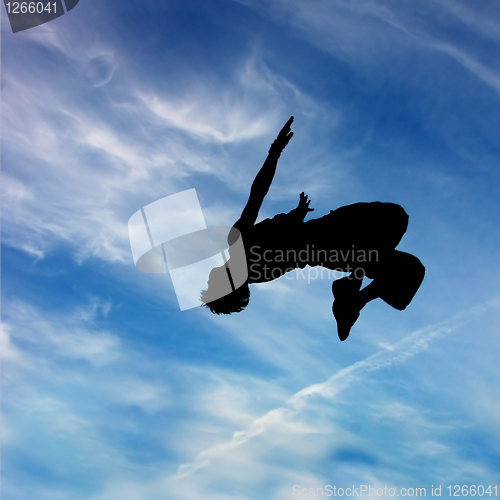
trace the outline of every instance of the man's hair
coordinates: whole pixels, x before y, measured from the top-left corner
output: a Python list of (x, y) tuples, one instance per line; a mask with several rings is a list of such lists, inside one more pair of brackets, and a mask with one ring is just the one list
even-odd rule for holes
[(250, 290), (247, 282), (240, 287), (229, 294), (214, 300), (210, 300), (210, 292), (208, 289), (201, 292), (201, 301), (203, 302), (202, 306), (209, 308), (212, 313), (220, 315), (221, 314), (230, 314), (236, 312), (240, 312), (248, 305), (250, 296)]

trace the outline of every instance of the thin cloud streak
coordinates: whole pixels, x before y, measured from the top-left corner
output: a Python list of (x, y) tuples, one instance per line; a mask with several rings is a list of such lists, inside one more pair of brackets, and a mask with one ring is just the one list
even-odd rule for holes
[(500, 93), (500, 75), (479, 62), (479, 61), (463, 51), (458, 49), (450, 44), (441, 43), (436, 41), (437, 42), (431, 42), (431, 46), (440, 51), (450, 56), (458, 62), (485, 83)]
[[(457, 43), (443, 42), (446, 24), (442, 22), (444, 34), (432, 29), (424, 22), (425, 18), (399, 4), (395, 7), (393, 3), (366, 1), (361, 3), (349, 1), (344, 1), (334, 4), (320, 0), (316, 0), (313, 7), (299, 2), (286, 3), (276, 0), (273, 4), (274, 9), (267, 5), (263, 8), (258, 1), (243, 2), (251, 7), (269, 9), (282, 23), (284, 18), (297, 30), (314, 40), (316, 44), (338, 57), (348, 57), (349, 64), (357, 67), (365, 65), (373, 67), (385, 61), (390, 54), (395, 55), (410, 47), (430, 48), (450, 56), (488, 85), (500, 92), (500, 74), (482, 63), (470, 53), (470, 45), (460, 47)], [(492, 19), (474, 12), (457, 2), (442, 1), (435, 5), (442, 13), (452, 14), (472, 30), (478, 39), (485, 37), (497, 40), (500, 36), (500, 25)], [(381, 25), (377, 25), (374, 20), (379, 21), (396, 29), (388, 30)], [(373, 43), (374, 37), (378, 43)]]
[(235, 432), (230, 442), (218, 444), (199, 453), (193, 462), (180, 465), (177, 473), (172, 479), (182, 479), (209, 465), (212, 458), (244, 444), (253, 438), (261, 434), (269, 427), (279, 422), (283, 424), (291, 419), (307, 406), (308, 400), (315, 396), (331, 399), (367, 374), (401, 363), (427, 349), (430, 343), (438, 337), (449, 334), (461, 327), (469, 320), (493, 307), (497, 307), (500, 302), (500, 296), (495, 298), (468, 311), (459, 314), (447, 321), (418, 330), (414, 332), (395, 344), (345, 368), (336, 373), (323, 383), (312, 385), (301, 390), (289, 398), (286, 406), (274, 409), (252, 422), (246, 430)]

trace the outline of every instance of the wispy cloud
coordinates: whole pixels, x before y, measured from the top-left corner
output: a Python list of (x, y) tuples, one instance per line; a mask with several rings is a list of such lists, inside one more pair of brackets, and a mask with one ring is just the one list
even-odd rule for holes
[[(442, 0), (438, 3), (442, 4), (443, 9), (449, 12), (470, 28), (474, 30), (480, 37), (488, 37), (496, 40), (500, 39), (500, 23), (497, 16), (489, 15), (488, 8), (477, 11), (473, 9), (471, 4), (465, 2), (453, 0)], [(498, 6), (492, 6), (497, 9), (498, 9)]]
[[(35, 36), (30, 43), (39, 43), (67, 58), (73, 71), (56, 82), (41, 70), (40, 84), (36, 87), (26, 84), (19, 69), (10, 65), (5, 76), (7, 84), (4, 93), (4, 149), (7, 153), (4, 162), (4, 242), (27, 252), (40, 260), (60, 241), (72, 245), (79, 263), (91, 256), (118, 263), (130, 262), (130, 254), (126, 224), (129, 216), (140, 207), (161, 197), (185, 189), (186, 178), (198, 171), (223, 181), (229, 191), (246, 192), (267, 150), (255, 149), (255, 140), (264, 137), (270, 142), (285, 118), (290, 95), (294, 96), (293, 112), (315, 116), (321, 113), (321, 106), (285, 79), (273, 73), (254, 55), (234, 71), (234, 81), (191, 85), (180, 95), (141, 90), (124, 76), (114, 78), (113, 84), (128, 87), (119, 104), (114, 103), (113, 88), (85, 80), (78, 84), (102, 103), (90, 106), (78, 97), (74, 82), (97, 48), (73, 47), (56, 33), (46, 37)], [(221, 211), (235, 210), (219, 200), (213, 200)], [(219, 147), (235, 143), (230, 154)], [(246, 165), (256, 163), (253, 171), (245, 172)], [(9, 158), (17, 156), (15, 169)], [(244, 158), (236, 168), (234, 164), (236, 158)], [(107, 54), (94, 56), (107, 59)]]
[[(485, 38), (496, 40), (500, 37), (500, 25), (486, 8), (481, 12), (461, 2), (447, 0), (435, 3), (427, 9), (422, 9), (411, 6), (383, 1), (374, 1), (354, 2), (347, 0), (335, 3), (319, 0), (306, 4), (299, 2), (282, 2), (278, 0), (267, 4), (256, 1), (244, 2), (249, 6), (267, 11), (281, 22), (287, 22), (322, 48), (343, 59), (347, 58), (349, 64), (361, 70), (365, 67), (375, 68), (382, 69), (393, 77), (401, 78), (391, 70), (391, 59), (395, 70), (398, 66), (397, 61), (401, 54), (408, 50), (432, 49), (449, 55), (487, 84), (498, 91), (500, 75), (498, 66), (490, 64), (496, 60), (489, 57), (490, 65), (481, 62), (477, 56), (483, 52)], [(463, 43), (459, 37), (449, 36), (457, 21), (468, 29), (475, 44)]]
[[(21, 302), (9, 304), (8, 315), (15, 323), (15, 336), (17, 341), (31, 344), (32, 348), (41, 347), (48, 350), (53, 354), (68, 358), (81, 359), (96, 365), (105, 365), (113, 361), (120, 356), (120, 345), (118, 337), (106, 331), (98, 330), (93, 330), (91, 326), (93, 318), (97, 315), (97, 302), (88, 307), (70, 312), (56, 323), (43, 317), (36, 308)], [(98, 305), (99, 309), (105, 313), (109, 305), (105, 303)], [(10, 332), (14, 328), (8, 318), (6, 322)], [(22, 324), (19, 324), (16, 318), (22, 318)]]
[(449, 44), (436, 41), (431, 44), (435, 49), (447, 54), (454, 58), (458, 62), (485, 83), (500, 93), (500, 71), (489, 68), (470, 55), (454, 46)]
[[(425, 5), (378, 0), (240, 1), (248, 6), (200, 2), (195, 13), (187, 3), (145, 2), (111, 2), (102, 7), (83, 2), (70, 14), (23, 34), (3, 35), (2, 243), (20, 250), (3, 252), (3, 327), (0, 337), (2, 364), (4, 494), (10, 498), (124, 500), (159, 498), (225, 500), (265, 498), (276, 500), (294, 498), (293, 485), (357, 484), (414, 486), (496, 480), (498, 469), (498, 383), (497, 300), (469, 309), (497, 293), (495, 212), (494, 169), (483, 178), (486, 154), (495, 155), (494, 133), (498, 119), (497, 6), (442, 0)], [(247, 199), (250, 186), (276, 133), (290, 114), (295, 114), (294, 138), (284, 153), (260, 218), (293, 208), (302, 189), (312, 196), (317, 217), (342, 204), (377, 198), (400, 202), (411, 211), (411, 227), (401, 247), (419, 255), (429, 272), (411, 307), (401, 315), (378, 300), (365, 308), (348, 342), (338, 342), (331, 310), (330, 280), (281, 280), (253, 288), (249, 310), (225, 319), (201, 309), (183, 312), (148, 305), (165, 297), (164, 281), (134, 271), (128, 240), (127, 219), (140, 208), (169, 194), (196, 187), (208, 225), (234, 223)], [(457, 151), (475, 141), (475, 155), (458, 155), (467, 165), (457, 165)], [(90, 297), (85, 304), (74, 305), (82, 292)], [(51, 272), (63, 274), (55, 287)]]
[(287, 404), (282, 407), (271, 410), (251, 423), (246, 430), (235, 432), (231, 441), (219, 444), (199, 453), (194, 461), (180, 466), (176, 478), (181, 479), (194, 473), (198, 470), (209, 465), (214, 458), (225, 454), (237, 447), (244, 445), (250, 440), (260, 435), (271, 428), (292, 426), (295, 416), (308, 406), (315, 397), (319, 397), (334, 400), (340, 392), (345, 390), (354, 383), (366, 378), (373, 372), (401, 363), (427, 349), (430, 343), (437, 337), (449, 334), (461, 327), (472, 318), (484, 312), (498, 303), (496, 299), (438, 325), (434, 325), (414, 332), (395, 344), (387, 347), (365, 359), (340, 370), (323, 383), (311, 385), (296, 393), (287, 400)]

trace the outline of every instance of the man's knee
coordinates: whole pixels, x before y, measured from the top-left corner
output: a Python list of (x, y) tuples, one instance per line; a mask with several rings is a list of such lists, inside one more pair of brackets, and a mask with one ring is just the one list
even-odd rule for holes
[(396, 204), (390, 204), (390, 211), (391, 215), (390, 215), (393, 226), (396, 233), (402, 237), (405, 233), (408, 226), (409, 216), (401, 206)]
[(419, 288), (425, 276), (425, 268), (417, 257), (407, 253), (394, 250), (385, 255), (385, 257), (374, 275), (374, 279), (378, 280), (381, 291), (380, 296), (383, 300), (393, 307), (399, 310), (403, 310), (409, 305)]
[(401, 252), (398, 252), (401, 262), (402, 271), (404, 269), (403, 281), (397, 297), (391, 305), (399, 310), (404, 310), (412, 300), (422, 283), (425, 276), (425, 268), (419, 259), (413, 255)]

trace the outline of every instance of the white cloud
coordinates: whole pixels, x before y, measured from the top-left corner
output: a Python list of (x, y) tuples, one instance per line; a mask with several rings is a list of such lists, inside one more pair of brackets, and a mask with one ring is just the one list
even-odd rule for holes
[(6, 323), (16, 341), (28, 342), (35, 350), (37, 346), (64, 357), (84, 360), (98, 366), (106, 365), (116, 360), (120, 355), (120, 343), (117, 336), (106, 331), (92, 328), (92, 319), (97, 315), (97, 308), (102, 308), (105, 315), (109, 305), (105, 303), (101, 306), (95, 302), (86, 308), (77, 310), (63, 318), (47, 318), (38, 310), (34, 307), (21, 302), (8, 303)]
[[(235, 82), (231, 85), (220, 82), (189, 85), (183, 96), (175, 98), (170, 97), (166, 99), (161, 96), (141, 92), (137, 95), (149, 110), (170, 126), (202, 139), (224, 144), (249, 140), (264, 136), (273, 136), (282, 125), (281, 121), (286, 115), (288, 109), (314, 119), (325, 114), (324, 103), (319, 103), (299, 90), (296, 86), (281, 76), (273, 72), (259, 60), (259, 54), (257, 50), (239, 70), (235, 71)], [(338, 116), (333, 109), (329, 114), (330, 126), (335, 126), (338, 121)]]
[[(251, 440), (264, 433), (268, 436), (277, 429), (296, 428), (295, 433), (307, 433), (306, 428), (294, 427), (293, 423), (298, 414), (311, 405), (311, 401), (317, 396), (331, 400), (335, 400), (339, 393), (345, 390), (356, 382), (369, 377), (372, 372), (388, 368), (396, 364), (400, 364), (427, 349), (430, 343), (436, 338), (443, 335), (448, 335), (478, 314), (484, 313), (484, 309), (494, 306), (497, 299), (486, 304), (465, 312), (446, 322), (416, 331), (398, 342), (389, 349), (385, 349), (374, 354), (365, 359), (340, 370), (324, 382), (308, 386), (289, 397), (285, 405), (274, 409), (253, 421), (245, 430), (234, 433), (230, 441), (218, 444), (199, 453), (194, 461), (180, 466), (177, 477), (182, 478), (192, 475), (221, 457), (232, 453), (235, 448), (245, 445)], [(392, 415), (401, 414), (402, 407), (398, 405), (396, 414), (393, 407)]]
[[(7, 304), (8, 318), (0, 341), (3, 346), (7, 445), (59, 473), (63, 463), (76, 456), (74, 470), (96, 487), (84, 497), (99, 500), (161, 498), (187, 499), (292, 498), (292, 485), (317, 486), (337, 481), (408, 485), (417, 464), (433, 464), (436, 477), (449, 479), (451, 466), (462, 479), (466, 473), (489, 479), (492, 468), (474, 461), (446, 435), (450, 426), (459, 437), (468, 423), (467, 410), (460, 407), (455, 421), (443, 425), (440, 407), (423, 410), (414, 392), (429, 390), (426, 396), (437, 402), (465, 391), (463, 399), (491, 437), (498, 430), (498, 405), (492, 403), (495, 392), (482, 378), (487, 369), (481, 356), (470, 365), (480, 369), (476, 380), (460, 380), (469, 363), (462, 363), (463, 371), (442, 383), (443, 372), (434, 377), (433, 364), (447, 366), (460, 349), (450, 343), (433, 350), (443, 332), (449, 334), (462, 318), (439, 329), (422, 330), (398, 343), (390, 344), (390, 327), (381, 322), (369, 329), (361, 317), (353, 343), (338, 345), (327, 282), (307, 290), (297, 281), (280, 281), (253, 291), (252, 306), (242, 319), (189, 315), (193, 328), (205, 329), (221, 342), (217, 369), (207, 360), (188, 361), (172, 360), (176, 338), (168, 339), (168, 348), (146, 338), (136, 350), (126, 335), (110, 330), (105, 321), (112, 304), (96, 300), (86, 307), (60, 313), (42, 311), (25, 303)], [(7, 242), (40, 260), (61, 240), (72, 245), (79, 262), (91, 255), (111, 262), (132, 264), (126, 229), (127, 218), (141, 206), (187, 187), (191, 173), (204, 173), (223, 182), (215, 200), (208, 191), (200, 196), (207, 223), (224, 225), (235, 220), (271, 138), (291, 108), (296, 116), (296, 136), (281, 161), (290, 168), (270, 194), (269, 201), (289, 199), (307, 183), (306, 193), (330, 193), (336, 173), (328, 170), (328, 181), (314, 181), (314, 173), (345, 160), (342, 152), (335, 158), (316, 144), (315, 132), (334, 129), (343, 117), (265, 66), (255, 54), (221, 86), (208, 79), (202, 84), (184, 86), (181, 94), (146, 87), (147, 75), (139, 85), (126, 80), (117, 48), (101, 45), (84, 46), (85, 36), (75, 48), (57, 33), (37, 42), (67, 58), (69, 81), (38, 78), (36, 86), (30, 84), (24, 69), (38, 65), (19, 56), (19, 67), (8, 67), (4, 117), (4, 228)], [(495, 71), (477, 59), (473, 49), (435, 43), (435, 38), (424, 36), (396, 7), (374, 2), (308, 3), (290, 3), (291, 22), (330, 51), (355, 64), (378, 66), (378, 56), (386, 50), (388, 65), (400, 42), (422, 44), (450, 56), (491, 86), (498, 86)], [(55, 491), (49, 486), (24, 495), (43, 499), (68, 498), (72, 491)], [(375, 327), (384, 331), (381, 351), (373, 356)], [(117, 100), (109, 89), (117, 80), (128, 89)], [(29, 442), (33, 427), (38, 436), (49, 436), (46, 441)], [(413, 362), (415, 354), (427, 353), (423, 366)], [(98, 105), (77, 99), (88, 91)], [(177, 321), (167, 316), (165, 328), (175, 330)], [(239, 357), (222, 360), (230, 346)], [(99, 469), (96, 480), (82, 465)], [(467, 338), (480, 328), (476, 326), (460, 334)], [(490, 26), (489, 36), (496, 37), (494, 24)], [(355, 157), (364, 144), (352, 150)]]
[[(170, 125), (185, 132), (222, 143), (252, 139), (269, 132), (271, 128), (267, 118), (258, 115), (249, 119), (251, 106), (246, 109), (241, 109), (239, 99), (235, 97), (232, 102), (217, 102), (218, 96), (216, 92), (211, 96), (202, 96), (203, 89), (190, 93), (185, 102), (175, 103), (164, 101), (157, 97), (145, 95), (140, 97), (148, 109)], [(198, 101), (194, 103), (191, 98), (193, 93)]]
[(115, 379), (112, 383), (104, 383), (102, 389), (109, 402), (114, 402), (127, 407), (136, 407), (148, 414), (158, 413), (172, 405), (172, 396), (168, 388), (168, 384), (152, 383), (142, 379), (138, 376), (130, 375), (123, 373), (119, 380), (119, 384)]
[[(95, 365), (95, 371), (80, 372), (78, 366), (59, 364), (60, 359), (92, 359), (88, 349), (81, 349), (80, 329), (86, 325), (87, 336), (99, 336), (103, 329), (96, 327), (110, 311), (110, 303), (94, 299), (89, 305), (75, 309), (63, 317), (26, 307), (8, 308), (13, 314), (7, 323), (11, 338), (7, 355), (14, 350), (35, 369), (44, 360), (44, 368), (24, 377), (23, 386), (30, 391), (11, 386), (7, 401), (9, 415), (30, 405), (34, 408), (27, 418), (46, 430), (64, 437), (69, 447), (88, 459), (89, 451), (100, 450), (94, 460), (107, 479), (91, 498), (101, 500), (115, 498), (122, 493), (124, 498), (147, 498), (159, 494), (182, 500), (198, 495), (208, 498), (238, 498), (238, 492), (244, 491), (242, 498), (257, 498), (263, 490), (270, 499), (292, 498), (292, 486), (317, 487), (327, 484), (357, 483), (408, 486), (411, 474), (395, 465), (403, 457), (411, 464), (423, 460), (436, 465), (434, 477), (450, 480), (450, 471), (442, 457), (449, 457), (455, 471), (489, 478), (491, 471), (483, 463), (473, 467), (467, 457), (457, 459), (457, 447), (447, 436), (467, 429), (469, 423), (464, 415), (450, 422), (442, 421), (439, 408), (422, 409), (416, 398), (400, 396), (390, 389), (395, 380), (413, 387), (406, 370), (417, 354), (437, 355), (436, 364), (442, 365), (440, 351), (434, 347), (441, 341), (449, 347), (457, 332), (466, 338), (471, 323), (476, 324), (498, 306), (498, 299), (468, 311), (447, 322), (417, 331), (386, 349), (341, 368), (322, 383), (313, 383), (289, 396), (292, 383), (286, 376), (252, 376), (234, 369), (156, 359), (132, 349), (122, 340), (113, 348), (120, 355), (108, 356), (108, 363)], [(148, 425), (147, 435), (161, 445), (163, 452), (143, 469), (132, 455), (123, 454), (119, 442), (127, 436), (135, 436), (136, 428), (123, 412), (131, 408), (139, 409)], [(291, 375), (293, 366), (321, 364), (326, 371), (349, 352), (345, 349), (325, 362), (297, 350), (289, 350)], [(21, 429), (14, 418), (8, 416), (8, 446), (19, 446), (23, 441)], [(46, 389), (56, 379), (60, 396), (30, 388), (42, 375)], [(271, 338), (267, 348), (276, 351), (266, 359), (280, 366), (282, 357)], [(293, 336), (288, 325), (275, 326), (274, 330)], [(416, 362), (416, 377), (422, 380), (424, 368)], [(224, 338), (233, 328), (227, 324), (219, 335)], [(254, 353), (264, 360), (266, 345)], [(305, 346), (308, 340), (294, 339), (293, 343)], [(107, 421), (113, 421), (114, 431), (109, 434)], [(98, 415), (85, 409), (100, 407)], [(328, 474), (321, 464), (332, 464)], [(315, 336), (324, 328), (316, 323)], [(445, 359), (454, 359), (448, 348)], [(452, 391), (449, 383), (440, 391)], [(184, 464), (174, 473), (176, 463)], [(74, 346), (68, 343), (75, 333)], [(142, 476), (149, 469), (147, 482)], [(82, 406), (77, 399), (90, 402)]]
[[(10, 65), (5, 72), (3, 119), (4, 129), (3, 147), (8, 153), (3, 167), (4, 219), (4, 243), (23, 250), (38, 259), (44, 258), (60, 242), (73, 246), (77, 261), (81, 262), (89, 257), (97, 257), (114, 263), (131, 263), (127, 226), (129, 216), (142, 206), (164, 196), (186, 189), (186, 178), (197, 172), (213, 175), (225, 184), (229, 192), (246, 193), (267, 151), (253, 150), (257, 139), (267, 136), (265, 148), (281, 126), (288, 108), (305, 116), (307, 120), (328, 119), (332, 128), (338, 118), (286, 80), (270, 71), (255, 54), (235, 72), (233, 82), (189, 85), (181, 96), (139, 88), (122, 74), (120, 84), (127, 88), (123, 102), (113, 103), (113, 91), (100, 84), (82, 83), (102, 104), (93, 106), (81, 101), (74, 81), (90, 57), (109, 59), (112, 49), (69, 44), (61, 33), (25, 39), (23, 43), (41, 43), (67, 57), (72, 70), (58, 81), (45, 74), (35, 61), (28, 62), (41, 72), (37, 86), (32, 86), (19, 66)], [(236, 214), (242, 207), (236, 209), (222, 199), (207, 199), (203, 207)], [(9, 158), (16, 156), (16, 166)], [(231, 146), (231, 151), (219, 148)], [(225, 224), (234, 222), (234, 216)]]
[(21, 351), (11, 344), (11, 340), (10, 329), (8, 325), (2, 324), (0, 327), (0, 356), (2, 363), (10, 365), (11, 364), (25, 366), (26, 364), (25, 360), (23, 359)]

